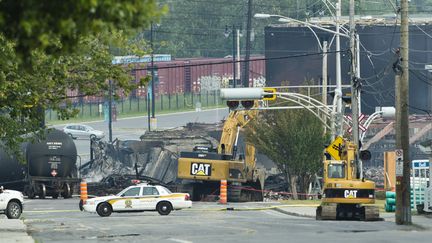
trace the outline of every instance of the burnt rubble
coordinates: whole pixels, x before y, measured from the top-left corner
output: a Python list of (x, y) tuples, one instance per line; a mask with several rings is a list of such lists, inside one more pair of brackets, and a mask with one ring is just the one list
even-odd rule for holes
[(195, 146), (216, 147), (219, 141), (208, 134), (220, 129), (220, 125), (216, 124), (199, 124), (193, 123), (184, 127), (168, 130), (147, 132), (139, 138), (141, 140), (127, 140), (125, 141), (115, 140), (112, 144), (104, 141), (92, 141), (92, 148), (93, 154), (91, 160), (80, 167), (81, 176), (88, 182), (88, 186), (89, 194), (96, 195), (103, 195), (115, 193), (130, 185), (132, 179), (138, 179), (160, 184), (169, 185), (181, 183), (181, 180), (177, 179), (177, 164), (178, 154), (182, 151), (192, 151)]

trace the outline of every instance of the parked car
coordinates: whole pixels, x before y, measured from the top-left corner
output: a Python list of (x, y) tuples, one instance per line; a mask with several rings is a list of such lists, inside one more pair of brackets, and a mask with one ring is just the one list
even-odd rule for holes
[(88, 138), (92, 139), (95, 138), (100, 139), (104, 137), (105, 135), (103, 131), (97, 130), (87, 125), (81, 124), (67, 124), (63, 129), (63, 131), (74, 139), (81, 138), (88, 139)]
[(155, 185), (144, 183), (141, 184), (130, 186), (120, 192), (116, 195), (92, 198), (83, 202), (83, 210), (87, 212), (96, 213), (102, 217), (110, 216), (112, 212), (133, 212), (152, 211), (156, 211), (161, 215), (168, 215), (173, 210), (178, 210), (192, 207), (192, 202), (188, 193), (173, 193), (165, 187), (160, 185)]
[(24, 201), (22, 193), (18, 191), (12, 190), (4, 190), (3, 186), (2, 185), (0, 188), (0, 213), (2, 213), (6, 214), (7, 218), (12, 219), (18, 219), (21, 215), (23, 208)]

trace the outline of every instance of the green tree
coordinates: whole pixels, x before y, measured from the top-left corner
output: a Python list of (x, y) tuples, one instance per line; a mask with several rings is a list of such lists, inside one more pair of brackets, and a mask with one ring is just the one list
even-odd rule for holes
[(280, 110), (276, 111), (262, 112), (258, 119), (254, 120), (249, 127), (246, 133), (248, 141), (253, 141), (253, 143), (260, 152), (265, 154), (276, 163), (279, 169), (283, 174), (289, 186), (294, 198), (298, 198), (297, 192), (306, 193), (309, 184), (317, 172), (321, 169), (324, 145), (327, 139), (323, 132), (323, 125), (313, 114), (306, 110)]
[(17, 149), (18, 145), (23, 139), (22, 134), (41, 131), (40, 122), (46, 108), (51, 108), (58, 111), (62, 119), (66, 119), (73, 115), (77, 112), (68, 105), (67, 90), (78, 90), (81, 96), (102, 94), (107, 88), (107, 79), (115, 80), (117, 86), (127, 93), (136, 85), (131, 83), (130, 70), (120, 66), (112, 64), (112, 51), (141, 55), (149, 50), (138, 49), (140, 43), (127, 41), (127, 36), (134, 30), (148, 26), (151, 21), (157, 21), (159, 17), (165, 10), (157, 5), (155, 0), (127, 0), (123, 1), (107, 0), (80, 0), (50, 1), (27, 0), (18, 1), (10, 0), (2, 0), (0, 4), (0, 129), (0, 139), (6, 147)]

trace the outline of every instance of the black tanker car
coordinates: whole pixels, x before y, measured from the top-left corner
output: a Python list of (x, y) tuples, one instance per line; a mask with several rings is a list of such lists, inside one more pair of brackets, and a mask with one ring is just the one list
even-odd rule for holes
[(37, 196), (42, 199), (49, 195), (56, 199), (60, 195), (65, 198), (71, 197), (73, 192), (73, 187), (78, 183), (76, 162), (77, 160), (77, 150), (72, 138), (62, 131), (54, 129), (48, 129), (44, 140), (32, 143), (28, 142), (21, 145), (25, 156), (26, 163), (22, 163), (16, 157), (8, 155), (0, 146), (0, 184), (8, 188), (21, 191), (30, 198)]

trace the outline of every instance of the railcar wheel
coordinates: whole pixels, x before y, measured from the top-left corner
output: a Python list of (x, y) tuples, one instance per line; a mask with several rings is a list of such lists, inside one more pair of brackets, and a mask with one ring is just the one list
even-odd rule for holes
[(46, 188), (45, 184), (40, 184), (40, 188), (39, 197), (41, 199), (45, 199), (46, 197)]
[(62, 195), (65, 199), (73, 197), (72, 196), (72, 191), (70, 186), (69, 183), (65, 183), (63, 187), (63, 190)]

